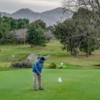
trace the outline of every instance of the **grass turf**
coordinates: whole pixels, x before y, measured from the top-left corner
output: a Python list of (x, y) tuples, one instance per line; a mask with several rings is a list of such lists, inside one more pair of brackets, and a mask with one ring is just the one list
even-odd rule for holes
[[(59, 67), (61, 62), (64, 62), (65, 67), (68, 66), (70, 66), (67, 68), (74, 68), (74, 64), (75, 65), (75, 69), (77, 65), (79, 69), (79, 65), (80, 67), (81, 68), (85, 67), (86, 69), (86, 67), (89, 68), (95, 64), (99, 64), (100, 62), (100, 50), (98, 50), (94, 52), (93, 52), (91, 56), (87, 57), (83, 54), (76, 57), (76, 58), (72, 56), (67, 52), (62, 50), (61, 47), (63, 46), (58, 42), (60, 41), (57, 41), (53, 40), (55, 41), (50, 41), (49, 44), (48, 42), (46, 47), (40, 47), (36, 46), (32, 48), (28, 45), (4, 45), (6, 46), (2, 45), (0, 47), (1, 51), (0, 52), (0, 67), (9, 67), (11, 63), (11, 62), (16, 61), (18, 61), (25, 60), (28, 55), (32, 53), (33, 54), (47, 55), (51, 55), (51, 56), (47, 61), (46, 59), (45, 66), (48, 66), (48, 64), (53, 63), (57, 64), (58, 68)], [(14, 55), (14, 57), (11, 56)], [(84, 67), (81, 67), (82, 66)]]
[[(51, 41), (53, 42), (49, 42), (46, 47), (38, 47), (31, 48), (27, 45), (25, 46), (21, 45), (15, 46), (10, 45), (0, 46), (1, 51), (0, 52), (0, 67), (3, 67), (1, 68), (0, 69), (0, 100), (45, 100), (45, 99), (50, 100), (100, 100), (100, 95), (99, 97), (100, 91), (100, 77), (99, 79), (100, 74), (100, 70), (98, 69), (87, 69), (85, 68), (90, 68), (95, 64), (96, 64), (100, 63), (100, 50), (93, 52), (93, 54), (87, 58), (86, 56), (82, 55), (80, 57), (80, 55), (75, 58), (71, 56), (68, 52), (64, 51), (61, 50), (62, 45), (57, 41)], [(32, 88), (32, 80), (33, 75), (31, 69), (22, 69), (14, 70), (10, 69), (10, 70), (7, 69), (12, 61), (17, 61), (24, 60), (27, 56), (27, 55), (31, 53), (43, 55), (51, 55), (51, 57), (46, 60), (45, 65), (46, 66), (52, 62), (58, 65), (59, 67), (61, 62), (64, 62), (64, 66), (65, 66), (69, 69), (52, 69), (54, 70), (48, 69), (44, 69), (43, 72), (43, 85), (46, 90), (47, 91), (33, 91)], [(57, 80), (59, 76), (62, 77), (63, 82), (61, 84), (57, 82)], [(15, 57), (13, 58), (12, 56), (14, 53)], [(79, 68), (80, 69), (75, 69), (75, 68)]]
[[(47, 100), (45, 99), (50, 100), (100, 100), (100, 77), (99, 79), (100, 74), (100, 70), (94, 69), (76, 69), (57, 69), (53, 70), (49, 69), (44, 69), (43, 72), (43, 87), (47, 90), (45, 91), (33, 91), (32, 88), (32, 81), (33, 75), (31, 71), (31, 69), (20, 69), (18, 70), (0, 71), (0, 100)], [(57, 81), (59, 76), (61, 77), (63, 81), (62, 83), (58, 83)]]

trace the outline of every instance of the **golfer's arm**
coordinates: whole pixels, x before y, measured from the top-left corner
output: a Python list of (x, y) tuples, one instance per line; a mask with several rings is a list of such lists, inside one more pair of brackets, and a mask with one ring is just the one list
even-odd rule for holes
[(38, 64), (36, 62), (35, 67), (35, 69), (38, 75), (39, 73), (40, 75), (40, 71), (38, 69)]

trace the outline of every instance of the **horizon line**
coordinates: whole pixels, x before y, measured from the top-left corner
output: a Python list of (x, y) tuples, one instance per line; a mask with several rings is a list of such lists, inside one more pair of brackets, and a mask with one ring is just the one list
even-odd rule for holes
[(5, 13), (12, 14), (22, 9), (28, 9), (32, 11), (37, 13), (41, 13), (53, 10), (59, 8), (64, 8), (62, 7), (57, 7), (55, 8), (49, 9), (44, 11), (38, 12), (40, 11), (35, 11), (30, 8), (21, 8), (11, 13), (4, 11), (0, 11), (0, 13)]

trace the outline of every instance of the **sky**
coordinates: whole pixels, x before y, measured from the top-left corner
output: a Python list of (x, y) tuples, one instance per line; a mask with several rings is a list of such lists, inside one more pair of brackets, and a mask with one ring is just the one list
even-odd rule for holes
[(62, 0), (0, 0), (0, 10), (1, 12), (5, 12), (12, 13), (22, 8), (28, 8), (36, 12), (41, 12), (53, 9), (59, 7), (61, 7), (61, 4)]

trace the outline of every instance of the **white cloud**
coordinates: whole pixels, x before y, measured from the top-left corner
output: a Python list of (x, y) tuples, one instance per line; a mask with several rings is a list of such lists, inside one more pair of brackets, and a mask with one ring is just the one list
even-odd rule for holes
[(29, 8), (33, 10), (34, 11), (41, 12), (52, 9), (58, 7), (62, 6), (61, 5), (61, 0), (0, 0), (0, 11), (10, 12), (10, 13), (14, 12), (19, 9), (24, 8)]
[(60, 1), (61, 0), (19, 0), (19, 2), (21, 2), (26, 3), (24, 2), (29, 3), (56, 3)]

